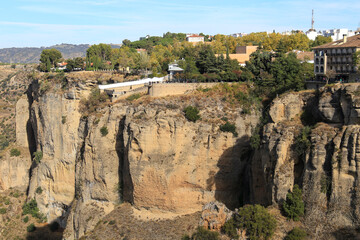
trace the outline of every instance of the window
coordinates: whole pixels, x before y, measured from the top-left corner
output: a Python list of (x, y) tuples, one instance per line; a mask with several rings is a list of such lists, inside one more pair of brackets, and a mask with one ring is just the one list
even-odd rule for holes
[(324, 59), (322, 58), (321, 57), (320, 64), (324, 64)]
[(320, 72), (323, 73), (324, 71), (324, 67), (322, 65), (320, 68)]
[(315, 71), (316, 72), (318, 73), (319, 72), (319, 68), (320, 67), (316, 66)]
[(319, 60), (320, 59), (316, 58), (316, 64), (319, 64)]

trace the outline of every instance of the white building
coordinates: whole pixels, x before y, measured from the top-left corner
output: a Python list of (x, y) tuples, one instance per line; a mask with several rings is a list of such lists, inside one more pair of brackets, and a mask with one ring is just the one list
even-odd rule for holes
[(328, 30), (324, 30), (322, 33), (323, 36), (328, 37), (330, 36), (332, 39), (332, 41), (337, 41), (344, 38), (342, 37), (345, 35), (347, 35), (347, 37), (350, 37), (355, 35), (355, 32), (351, 30), (345, 29), (332, 29)]
[(187, 35), (186, 40), (186, 41), (194, 43), (200, 42), (204, 42), (204, 36), (196, 35), (197, 34), (193, 34), (191, 35)]
[(317, 36), (322, 35), (322, 34), (321, 32), (317, 32), (313, 29), (308, 30), (305, 34), (306, 34), (306, 35), (309, 39), (314, 41), (315, 40)]
[(236, 38), (241, 37), (248, 35), (247, 33), (233, 33), (235, 34), (231, 34), (229, 35)]

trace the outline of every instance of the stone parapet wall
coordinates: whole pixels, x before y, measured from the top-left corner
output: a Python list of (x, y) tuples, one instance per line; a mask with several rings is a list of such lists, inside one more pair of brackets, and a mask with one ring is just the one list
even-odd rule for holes
[(189, 91), (195, 90), (199, 88), (210, 88), (215, 86), (220, 83), (161, 83), (159, 84), (154, 84), (149, 90), (149, 95), (153, 97), (161, 97), (171, 95), (180, 95), (185, 93)]

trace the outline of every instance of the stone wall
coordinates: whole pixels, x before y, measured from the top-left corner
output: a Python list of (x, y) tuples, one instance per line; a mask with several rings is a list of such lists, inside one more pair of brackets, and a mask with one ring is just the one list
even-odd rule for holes
[(161, 97), (171, 95), (178, 95), (183, 94), (189, 91), (195, 90), (199, 88), (210, 88), (220, 83), (163, 83), (161, 84), (154, 84), (149, 90), (149, 95), (153, 97)]

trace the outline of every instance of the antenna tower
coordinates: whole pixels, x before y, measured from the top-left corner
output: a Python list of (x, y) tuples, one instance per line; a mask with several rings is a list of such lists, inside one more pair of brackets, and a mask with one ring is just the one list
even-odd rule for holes
[(312, 16), (311, 25), (311, 29), (314, 30), (314, 9), (312, 9)]

